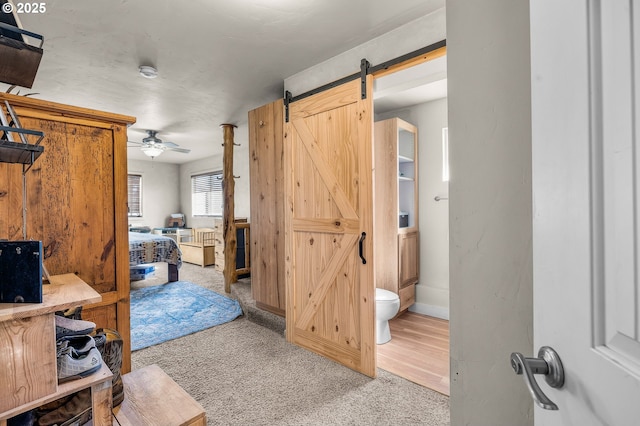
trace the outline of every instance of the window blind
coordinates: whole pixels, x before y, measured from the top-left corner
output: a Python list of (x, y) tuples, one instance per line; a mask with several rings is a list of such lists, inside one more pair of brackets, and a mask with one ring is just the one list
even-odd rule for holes
[(128, 176), (128, 217), (142, 217), (142, 182), (141, 184), (142, 175), (130, 174)]
[(223, 209), (222, 173), (223, 172), (210, 172), (202, 174), (191, 176), (192, 190), (192, 212), (193, 216), (217, 216), (222, 215)]

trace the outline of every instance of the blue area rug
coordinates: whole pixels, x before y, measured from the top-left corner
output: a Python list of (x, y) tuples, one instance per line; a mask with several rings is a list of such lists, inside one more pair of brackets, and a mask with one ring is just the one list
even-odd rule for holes
[(161, 285), (131, 290), (131, 349), (136, 350), (157, 344), (231, 321), (242, 314), (241, 307), (237, 301), (186, 281), (177, 281)]

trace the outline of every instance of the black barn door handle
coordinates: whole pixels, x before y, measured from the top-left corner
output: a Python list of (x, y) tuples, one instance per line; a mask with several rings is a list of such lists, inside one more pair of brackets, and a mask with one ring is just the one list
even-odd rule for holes
[(366, 237), (366, 233), (362, 231), (361, 236), (359, 242), (359, 255), (362, 260), (362, 264), (366, 264), (366, 259), (364, 258), (363, 251), (363, 243)]

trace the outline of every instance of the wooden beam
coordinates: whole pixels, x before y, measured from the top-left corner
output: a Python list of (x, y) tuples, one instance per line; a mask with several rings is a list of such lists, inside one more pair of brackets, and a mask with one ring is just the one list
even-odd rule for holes
[(237, 281), (236, 264), (236, 258), (237, 242), (234, 207), (234, 200), (235, 184), (233, 172), (234, 129), (238, 126), (231, 124), (222, 124), (223, 132), (224, 149), (223, 156), (223, 191), (224, 201), (223, 224), (224, 252), (225, 263), (223, 272), (225, 284), (225, 292), (230, 294), (231, 284)]
[(445, 55), (447, 51), (447, 47), (445, 46), (440, 48), (424, 54), (414, 57), (390, 67), (382, 69), (373, 73), (375, 79), (421, 64), (436, 59)]

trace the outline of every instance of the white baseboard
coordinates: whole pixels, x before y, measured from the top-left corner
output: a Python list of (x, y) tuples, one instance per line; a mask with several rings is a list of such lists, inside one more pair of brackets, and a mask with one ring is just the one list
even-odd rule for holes
[(414, 303), (409, 309), (409, 311), (413, 312), (446, 320), (449, 320), (449, 308), (448, 308), (420, 303)]

